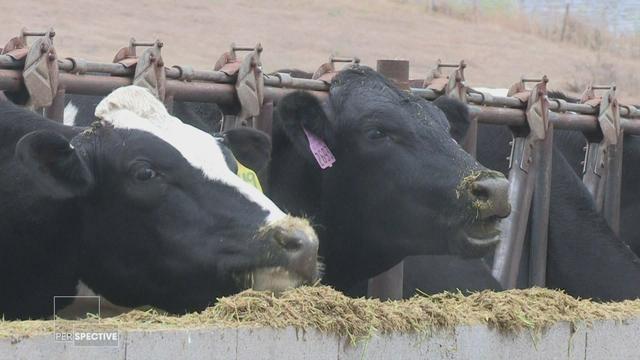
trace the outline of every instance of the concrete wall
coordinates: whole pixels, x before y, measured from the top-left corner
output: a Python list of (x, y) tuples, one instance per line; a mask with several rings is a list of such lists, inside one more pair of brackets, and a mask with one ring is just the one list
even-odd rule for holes
[(68, 343), (53, 341), (53, 335), (37, 336), (16, 341), (0, 338), (0, 359), (132, 359), (342, 359), (512, 359), (516, 360), (535, 359), (640, 359), (640, 317), (623, 322), (599, 321), (589, 327), (585, 324), (579, 324), (573, 332), (569, 323), (556, 324), (538, 338), (526, 331), (514, 336), (504, 336), (483, 326), (461, 326), (448, 333), (435, 333), (430, 336), (406, 335), (378, 336), (352, 347), (345, 338), (322, 334), (315, 330), (297, 331), (292, 328), (277, 330), (268, 328), (214, 329), (148, 331), (122, 331), (118, 347), (81, 347)]

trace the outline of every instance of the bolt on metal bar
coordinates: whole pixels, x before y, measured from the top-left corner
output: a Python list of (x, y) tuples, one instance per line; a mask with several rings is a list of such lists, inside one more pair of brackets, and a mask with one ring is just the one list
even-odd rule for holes
[(360, 63), (360, 59), (357, 57), (337, 57), (331, 56), (330, 58), (330, 62), (334, 63), (338, 62), (343, 63), (351, 63), (358, 64)]

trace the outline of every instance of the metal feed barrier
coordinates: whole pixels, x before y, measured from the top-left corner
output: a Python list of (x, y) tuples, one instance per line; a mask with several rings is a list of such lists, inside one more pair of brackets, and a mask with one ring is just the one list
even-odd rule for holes
[[(494, 256), (493, 274), (505, 288), (514, 288), (521, 268), (527, 273), (527, 285), (545, 286), (546, 263), (553, 128), (582, 131), (588, 138), (585, 154), (583, 181), (593, 196), (597, 205), (615, 232), (619, 232), (620, 187), (622, 164), (622, 133), (640, 135), (640, 108), (618, 104), (615, 85), (587, 87), (579, 104), (547, 98), (547, 78), (522, 79), (514, 84), (505, 98), (476, 91), (466, 85), (464, 75), (465, 63), (447, 64), (439, 62), (424, 80), (409, 80), (409, 62), (401, 60), (378, 60), (376, 69), (402, 88), (426, 99), (433, 100), (440, 96), (452, 96), (468, 104), (474, 119), (463, 145), (468, 152), (475, 155), (477, 122), (509, 126), (512, 132), (509, 179), (512, 214), (501, 222), (502, 240)], [(234, 114), (223, 117), (223, 129), (241, 126), (252, 126), (270, 133), (274, 103), (291, 91), (305, 90), (321, 98), (326, 97), (330, 82), (337, 72), (336, 63), (358, 64), (358, 58), (331, 58), (316, 71), (311, 79), (296, 78), (287, 73), (263, 74), (260, 56), (263, 50), (260, 43), (253, 47), (238, 47), (234, 45), (220, 57), (212, 70), (198, 70), (188, 66), (165, 67), (161, 52), (163, 45), (161, 41), (139, 42), (132, 38), (128, 45), (119, 50), (111, 63), (92, 62), (76, 57), (58, 58), (53, 42), (55, 32), (51, 29), (43, 32), (22, 31), (0, 51), (0, 91), (15, 92), (21, 91), (28, 94), (27, 105), (56, 121), (62, 121), (65, 94), (106, 95), (118, 87), (134, 84), (148, 88), (171, 110), (173, 101), (211, 102), (240, 109)], [(396, 299), (402, 297), (402, 263), (369, 281), (369, 294), (376, 297)], [(525, 249), (525, 234), (529, 217), (532, 221), (530, 245)], [(596, 96), (595, 91), (603, 91), (602, 96)], [(35, 38), (30, 45), (27, 38)], [(246, 52), (241, 59), (238, 52)], [(447, 75), (444, 69), (453, 69)], [(139, 48), (145, 49), (138, 55)]]

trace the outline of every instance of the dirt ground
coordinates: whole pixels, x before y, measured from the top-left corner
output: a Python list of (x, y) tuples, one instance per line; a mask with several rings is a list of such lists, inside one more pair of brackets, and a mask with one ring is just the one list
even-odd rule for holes
[(141, 41), (159, 38), (164, 41), (163, 55), (167, 65), (182, 64), (204, 69), (211, 68), (220, 54), (227, 50), (231, 42), (248, 46), (260, 41), (264, 47), (263, 64), (266, 72), (282, 68), (297, 68), (311, 71), (327, 60), (330, 54), (360, 57), (364, 63), (374, 66), (377, 59), (407, 59), (411, 61), (412, 78), (422, 78), (438, 58), (448, 62), (465, 59), (469, 65), (466, 72), (468, 84), (472, 86), (508, 87), (522, 76), (549, 75), (551, 88), (577, 91), (592, 80), (600, 83), (616, 81), (622, 102), (640, 103), (640, 61), (592, 51), (567, 44), (548, 41), (532, 35), (517, 33), (493, 24), (478, 24), (431, 14), (412, 2), (387, 0), (362, 1), (332, 0), (317, 1), (305, 0), (233, 0), (166, 0), (122, 1), (86, 0), (80, 1), (50, 0), (46, 2), (31, 0), (10, 1), (4, 0), (0, 12), (0, 42), (5, 42), (25, 26), (33, 30), (53, 26), (57, 33), (55, 41), (60, 57), (73, 56), (95, 61), (110, 61), (119, 48), (126, 45), (131, 35)]

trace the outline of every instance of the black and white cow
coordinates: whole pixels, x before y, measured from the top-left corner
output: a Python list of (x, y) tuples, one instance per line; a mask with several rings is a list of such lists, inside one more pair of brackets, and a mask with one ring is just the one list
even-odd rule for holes
[(287, 215), (259, 191), (235, 175), (236, 160), (225, 144), (230, 139), (242, 137), (241, 132), (223, 139), (217, 139), (170, 116), (162, 104), (144, 89), (132, 86), (116, 90), (98, 105), (96, 113), (100, 121), (87, 128), (66, 126), (48, 120), (5, 101), (0, 101), (0, 276), (0, 315), (7, 319), (50, 316), (54, 295), (75, 295), (79, 280), (115, 304), (129, 307), (152, 305), (176, 313), (203, 309), (217, 298), (250, 287), (276, 291), (314, 281), (318, 278), (317, 237), (307, 221)]
[[(640, 259), (624, 244), (619, 240), (608, 226), (605, 220), (596, 210), (592, 197), (559, 148), (578, 135), (572, 132), (556, 130), (552, 170), (548, 246), (547, 287), (565, 289), (571, 295), (609, 301), (640, 298)], [(430, 293), (459, 288), (478, 290), (484, 288), (499, 289), (499, 285), (492, 282), (488, 267), (482, 263), (465, 261), (460, 259), (450, 259), (421, 256), (405, 263), (405, 296), (411, 296), (417, 288)], [(480, 124), (478, 134), (478, 158), (481, 163), (504, 173), (508, 172), (506, 158), (509, 154), (511, 134), (506, 127)], [(435, 102), (444, 110), (454, 128), (466, 129), (469, 119), (439, 104), (440, 99)], [(470, 275), (465, 278), (461, 274)]]
[(332, 82), (328, 100), (322, 103), (307, 93), (297, 92), (284, 97), (279, 103), (274, 115), (272, 160), (270, 170), (270, 197), (280, 206), (293, 213), (309, 215), (316, 224), (320, 240), (320, 253), (326, 265), (325, 282), (344, 291), (359, 281), (381, 273), (409, 255), (454, 253), (466, 256), (482, 256), (493, 249), (498, 239), (496, 225), (500, 218), (507, 216), (510, 211), (507, 195), (508, 183), (502, 174), (487, 170), (466, 153), (449, 135), (449, 126), (443, 113), (431, 104), (393, 86), (383, 77), (369, 68), (356, 66), (337, 75)]

